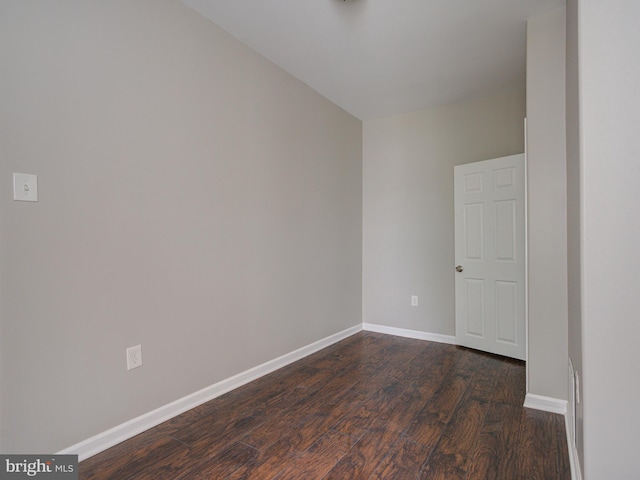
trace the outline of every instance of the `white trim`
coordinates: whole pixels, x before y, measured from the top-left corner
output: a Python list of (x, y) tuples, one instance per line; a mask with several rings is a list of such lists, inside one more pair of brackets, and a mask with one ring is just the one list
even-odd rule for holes
[(78, 454), (81, 461), (128, 439), (176, 416), (252, 381), (340, 341), (363, 330), (362, 323), (332, 335), (226, 379), (156, 409), (62, 450), (58, 454)]
[(545, 411), (547, 412), (560, 414), (566, 416), (567, 410), (567, 401), (550, 397), (527, 393), (524, 402), (524, 407)]
[(436, 342), (456, 345), (456, 340), (455, 336), (431, 333), (386, 326), (367, 323), (362, 324), (364, 330), (373, 332), (386, 334), (415, 339), (432, 341)]
[(567, 433), (569, 437), (569, 445), (575, 445), (576, 441), (576, 423), (575, 419), (576, 413), (576, 384), (575, 371), (574, 371), (571, 359), (569, 357), (568, 362), (569, 397), (568, 399), (566, 419), (567, 421), (568, 429)]
[(578, 452), (574, 442), (571, 440), (572, 435), (570, 434), (571, 428), (570, 422), (567, 415), (565, 415), (565, 425), (567, 440), (569, 460), (570, 464), (571, 478), (573, 480), (582, 480), (582, 477), (579, 459)]
[(529, 209), (528, 200), (528, 151), (527, 147), (528, 137), (527, 117), (525, 115), (524, 122), (524, 201), (525, 205), (524, 212), (524, 262), (525, 276), (524, 280), (525, 296), (524, 300), (525, 304), (525, 385), (527, 393), (529, 390), (529, 380), (530, 376), (529, 365), (529, 287), (528, 283), (529, 275), (529, 242), (528, 213)]

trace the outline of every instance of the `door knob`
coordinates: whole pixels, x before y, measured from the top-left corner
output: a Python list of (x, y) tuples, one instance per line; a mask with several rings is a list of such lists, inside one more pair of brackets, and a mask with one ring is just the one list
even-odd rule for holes
[(458, 273), (463, 271), (463, 267), (461, 265), (457, 265), (455, 269)]

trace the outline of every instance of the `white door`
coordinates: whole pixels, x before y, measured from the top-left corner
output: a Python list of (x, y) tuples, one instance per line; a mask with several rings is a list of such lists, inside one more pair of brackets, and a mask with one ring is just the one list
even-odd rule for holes
[(455, 197), (455, 292), (456, 340), (459, 345), (524, 360), (526, 355), (525, 294), (525, 195), (524, 154), (521, 154), (454, 167)]

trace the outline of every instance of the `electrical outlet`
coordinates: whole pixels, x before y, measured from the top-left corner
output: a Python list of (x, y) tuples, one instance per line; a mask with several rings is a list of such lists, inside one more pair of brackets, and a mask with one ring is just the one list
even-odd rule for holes
[(413, 307), (417, 307), (419, 305), (418, 300), (418, 296), (416, 295), (412, 295), (411, 298), (411, 306)]
[(127, 370), (129, 370), (142, 366), (142, 354), (141, 345), (137, 345), (137, 346), (126, 348), (127, 366)]

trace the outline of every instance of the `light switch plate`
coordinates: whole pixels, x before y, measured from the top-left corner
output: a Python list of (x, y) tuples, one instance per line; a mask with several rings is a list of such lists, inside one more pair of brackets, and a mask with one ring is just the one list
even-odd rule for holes
[(38, 202), (37, 175), (18, 173), (13, 173), (14, 200), (19, 201), (25, 201)]

